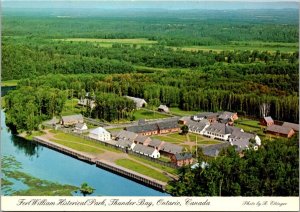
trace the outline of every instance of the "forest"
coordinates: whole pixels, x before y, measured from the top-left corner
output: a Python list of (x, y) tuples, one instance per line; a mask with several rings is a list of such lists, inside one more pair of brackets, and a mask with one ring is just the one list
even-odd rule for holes
[(179, 180), (171, 183), (170, 191), (172, 195), (177, 196), (298, 196), (299, 194), (299, 180), (299, 157), (299, 147), (298, 136), (290, 140), (282, 139), (278, 139), (274, 141), (266, 141), (256, 152), (252, 149), (245, 151), (243, 157), (240, 157), (238, 153), (231, 147), (221, 152), (219, 157), (215, 159), (208, 159), (200, 155), (198, 160), (207, 162), (207, 167), (198, 166), (196, 169), (186, 168), (181, 168)]
[[(129, 10), (108, 12), (93, 10), (88, 16), (86, 11), (76, 14), (66, 10), (45, 10), (42, 14), (39, 10), (16, 11), (4, 9), (2, 48), (2, 80), (20, 80), (17, 89), (5, 97), (6, 103), (7, 122), (16, 130), (34, 130), (44, 120), (54, 115), (60, 115), (67, 98), (81, 98), (83, 93), (91, 92), (95, 94), (96, 106), (93, 110), (87, 110), (84, 115), (109, 121), (132, 118), (133, 107), (132, 102), (124, 99), (124, 95), (144, 98), (149, 104), (155, 106), (162, 104), (184, 110), (203, 111), (236, 111), (241, 115), (249, 115), (257, 118), (268, 114), (277, 120), (297, 122), (299, 118), (299, 96), (298, 92), (299, 70), (298, 38), (299, 34), (297, 9), (271, 10), (229, 10), (224, 12), (205, 10), (174, 10), (167, 13), (159, 10), (151, 10), (142, 12)], [(268, 113), (263, 115), (260, 107), (268, 107)], [(219, 46), (220, 50), (209, 50), (210, 47)], [(208, 50), (202, 50), (203, 44)], [(43, 90), (47, 95), (42, 96)], [(228, 48), (232, 45), (233, 49)]]

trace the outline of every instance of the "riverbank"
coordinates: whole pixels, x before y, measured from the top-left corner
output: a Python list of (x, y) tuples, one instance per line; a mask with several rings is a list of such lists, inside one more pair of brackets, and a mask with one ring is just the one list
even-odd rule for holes
[(88, 163), (95, 164), (100, 167), (114, 172), (118, 174), (139, 182), (151, 187), (159, 190), (164, 191), (167, 184), (166, 182), (162, 182), (158, 180), (149, 177), (133, 171), (109, 162), (105, 160), (101, 160), (96, 157), (95, 158), (93, 154), (89, 154), (78, 151), (75, 150), (59, 144), (52, 142), (41, 136), (35, 136), (37, 137), (33, 137), (33, 141), (35, 141), (50, 148), (51, 148), (63, 153), (79, 159)]

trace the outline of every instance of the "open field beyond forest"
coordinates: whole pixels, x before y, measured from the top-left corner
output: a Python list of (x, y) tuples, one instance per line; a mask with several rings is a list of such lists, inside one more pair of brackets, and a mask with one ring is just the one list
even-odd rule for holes
[(286, 52), (293, 52), (298, 51), (299, 47), (299, 43), (293, 43), (273, 42), (265, 42), (255, 41), (243, 42), (233, 41), (229, 43), (231, 44), (221, 45), (197, 46), (188, 46), (180, 48), (178, 48), (183, 50), (190, 51), (196, 51), (200, 50), (205, 51), (210, 51), (210, 50), (218, 52), (225, 51), (239, 50), (242, 51), (253, 51), (255, 50), (260, 51), (277, 52), (275, 51)]
[[(176, 47), (168, 46), (168, 47), (181, 50), (188, 51), (210, 51), (210, 50), (218, 52), (225, 51), (231, 51), (235, 50), (246, 51), (255, 51), (253, 50), (261, 51), (265, 51), (274, 52), (278, 51), (285, 52), (292, 52), (297, 51), (299, 47), (298, 43), (271, 42), (251, 41), (247, 42), (241, 41), (231, 41), (230, 44), (222, 45), (202, 45), (192, 46)], [(103, 47), (112, 47), (113, 44), (117, 44), (136, 45), (140, 46), (143, 45), (151, 45), (159, 43), (156, 41), (149, 40), (145, 38), (121, 39), (111, 39), (89, 38), (67, 38), (65, 39), (55, 39), (56, 41), (79, 42), (90, 42), (97, 43), (98, 46)]]

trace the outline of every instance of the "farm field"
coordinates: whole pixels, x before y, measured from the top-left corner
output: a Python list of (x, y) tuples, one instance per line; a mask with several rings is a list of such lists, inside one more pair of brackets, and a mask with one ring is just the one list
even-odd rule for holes
[(198, 111), (186, 111), (179, 109), (181, 108), (175, 107), (170, 107), (172, 108), (168, 108), (170, 109), (170, 113), (175, 115), (184, 116), (189, 116), (194, 115), (200, 112)]
[(266, 51), (273, 52), (273, 53), (277, 51), (284, 52), (292, 52), (297, 51), (299, 47), (299, 43), (292, 43), (272, 42), (262, 42), (258, 41), (244, 42), (240, 42), (234, 41), (229, 44), (225, 45), (219, 45), (199, 46), (188, 46), (180, 48), (183, 50), (190, 51), (199, 51), (197, 50), (209, 51), (211, 50), (216, 52), (227, 51), (239, 50), (242, 51), (255, 51), (253, 50), (262, 51)]
[(157, 41), (152, 41), (148, 39), (144, 38), (123, 39), (107, 39), (89, 38), (68, 38), (66, 39), (54, 39), (56, 40), (70, 42), (88, 42), (97, 43), (98, 46), (103, 47), (112, 47), (113, 44), (119, 44), (136, 45), (138, 46), (143, 45), (152, 45), (157, 43)]

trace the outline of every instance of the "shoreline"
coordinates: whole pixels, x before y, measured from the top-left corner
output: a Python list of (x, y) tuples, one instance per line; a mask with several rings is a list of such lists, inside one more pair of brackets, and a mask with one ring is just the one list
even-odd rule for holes
[(38, 136), (34, 136), (32, 140), (25, 138), (24, 134), (19, 134), (18, 137), (25, 139), (31, 142), (35, 142), (48, 148), (52, 149), (61, 153), (67, 155), (76, 159), (82, 161), (91, 165), (95, 165), (99, 168), (106, 170), (112, 173), (114, 173), (143, 185), (162, 192), (167, 193), (166, 190), (167, 183), (163, 182), (125, 168), (109, 162), (107, 161), (98, 159), (86, 153), (81, 152), (50, 141), (44, 138)]

